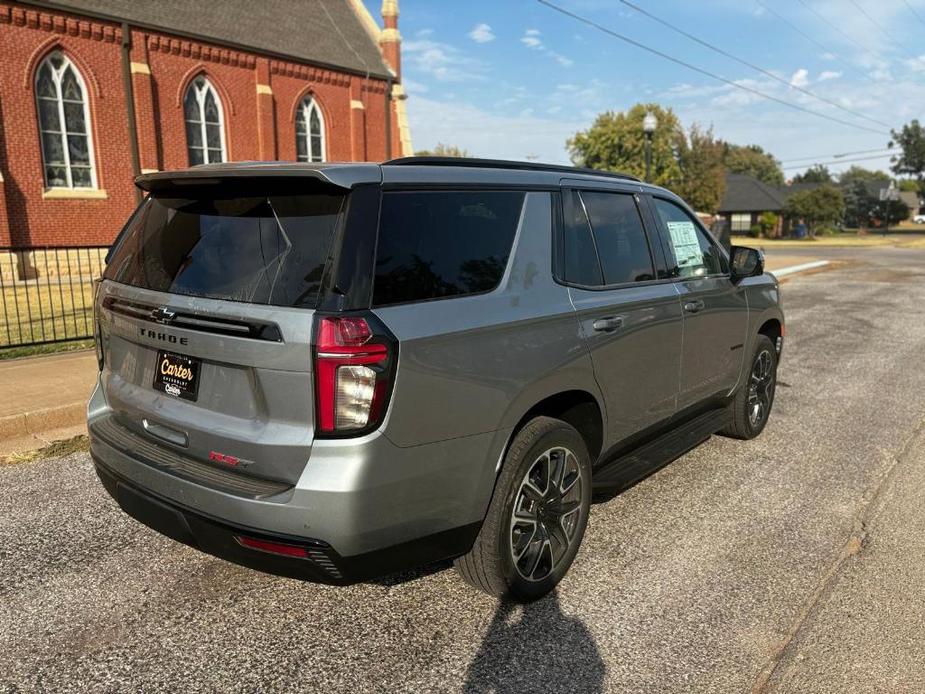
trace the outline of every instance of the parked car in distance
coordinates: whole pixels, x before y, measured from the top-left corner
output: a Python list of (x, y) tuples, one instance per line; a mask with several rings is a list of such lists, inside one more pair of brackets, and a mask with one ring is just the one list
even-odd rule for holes
[(757, 250), (735, 246), (728, 255), (678, 196), (628, 176), (564, 167), (487, 160), (407, 158), (381, 164), (228, 163), (143, 175), (136, 182), (148, 195), (115, 242), (95, 302), (100, 376), (87, 410), (92, 454), (101, 482), (126, 512), (164, 535), (240, 564), (272, 573), (342, 585), (450, 558), (465, 581), (497, 597), (528, 601), (550, 592), (570, 567), (586, 530), (594, 491), (612, 495), (718, 432), (745, 440), (762, 433), (772, 407), (785, 329), (778, 284)]
[(916, 224), (925, 224), (925, 214), (918, 214), (920, 215), (915, 215), (913, 218), (913, 222)]

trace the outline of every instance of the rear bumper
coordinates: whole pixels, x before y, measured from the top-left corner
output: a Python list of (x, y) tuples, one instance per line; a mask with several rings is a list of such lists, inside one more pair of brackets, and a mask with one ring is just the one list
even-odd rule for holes
[[(168, 457), (184, 455), (183, 448), (156, 445), (165, 455), (157, 455), (150, 445), (128, 445), (105, 425), (117, 419), (98, 386), (87, 407), (91, 452), (105, 486), (127, 513), (164, 534), (230, 561), (273, 573), (329, 583), (350, 583), (463, 554), (471, 548), (482, 522), (494, 486), (496, 466), (508, 434), (500, 431), (407, 448), (398, 447), (379, 431), (356, 439), (316, 440), (300, 478), (295, 485), (282, 484), (280, 490), (261, 493), (197, 471)], [(239, 545), (234, 534), (301, 545), (310, 550), (308, 560), (279, 557)]]
[[(182, 507), (136, 486), (116, 474), (94, 455), (96, 472), (104, 487), (126, 513), (159, 533), (209, 554), (255, 570), (287, 577), (334, 585), (346, 585), (401, 571), (463, 553), (472, 545), (481, 524), (477, 523), (428, 536), (380, 550), (344, 558), (330, 544), (309, 538), (270, 534), (262, 530), (231, 524)], [(306, 557), (286, 557), (243, 546), (237, 537), (254, 538), (279, 542), (304, 548)]]

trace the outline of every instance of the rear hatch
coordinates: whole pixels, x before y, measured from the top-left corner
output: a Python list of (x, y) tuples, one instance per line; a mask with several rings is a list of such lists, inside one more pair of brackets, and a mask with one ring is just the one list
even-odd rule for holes
[(103, 361), (101, 381), (112, 415), (107, 424), (174, 451), (180, 456), (259, 478), (295, 484), (309, 456), (314, 432), (312, 369), (312, 320), (338, 226), (344, 215), (348, 191), (313, 179), (285, 182), (257, 179), (226, 184), (211, 183), (160, 187), (144, 201), (114, 246), (97, 298)]

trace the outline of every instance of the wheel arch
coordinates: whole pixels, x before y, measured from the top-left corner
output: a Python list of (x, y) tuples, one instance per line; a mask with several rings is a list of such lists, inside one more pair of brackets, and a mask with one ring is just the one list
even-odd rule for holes
[(570, 389), (547, 395), (527, 409), (514, 426), (504, 450), (505, 456), (511, 441), (527, 422), (538, 416), (547, 416), (564, 421), (575, 428), (586, 442), (592, 463), (596, 461), (603, 448), (604, 432), (604, 411), (599, 399), (589, 391), (581, 389)]
[(777, 339), (783, 337), (783, 324), (778, 318), (774, 317), (764, 321), (758, 330), (758, 333), (766, 336), (771, 340), (773, 344), (777, 345)]

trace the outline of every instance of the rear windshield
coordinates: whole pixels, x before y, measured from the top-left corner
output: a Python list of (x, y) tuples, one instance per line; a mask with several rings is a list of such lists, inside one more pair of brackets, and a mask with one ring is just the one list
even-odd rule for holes
[(467, 192), (433, 191), (429, 192), (388, 192), (383, 195), (380, 219), (373, 301), (375, 306), (422, 301), (491, 291), (497, 286), (505, 270), (524, 202), (524, 193), (515, 191), (477, 191)]
[(150, 196), (130, 221), (120, 238), (104, 274), (107, 279), (141, 288), (190, 296), (282, 306), (315, 307), (335, 226), (345, 204), (345, 194), (318, 192), (313, 194), (236, 196), (216, 194), (192, 197)]

